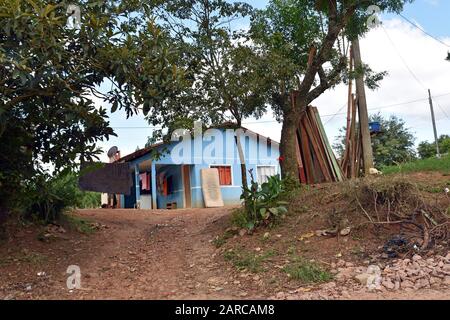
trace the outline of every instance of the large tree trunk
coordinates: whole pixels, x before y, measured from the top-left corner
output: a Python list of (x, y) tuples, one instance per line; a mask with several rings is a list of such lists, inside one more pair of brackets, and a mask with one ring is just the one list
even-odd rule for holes
[(300, 181), (299, 173), (297, 149), (296, 144), (298, 143), (297, 138), (297, 131), (300, 121), (301, 113), (306, 107), (304, 103), (302, 104), (297, 97), (295, 103), (291, 103), (291, 106), (285, 109), (283, 118), (283, 122), (281, 135), (280, 154), (280, 162), (282, 174), (284, 178), (289, 176), (299, 181)]

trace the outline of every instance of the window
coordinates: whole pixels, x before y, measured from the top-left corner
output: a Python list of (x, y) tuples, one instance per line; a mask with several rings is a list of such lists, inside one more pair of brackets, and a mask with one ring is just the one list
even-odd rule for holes
[(232, 185), (231, 166), (211, 166), (211, 168), (215, 168), (218, 169), (219, 175), (219, 179), (220, 185), (228, 186)]
[(277, 175), (276, 174), (276, 170), (274, 166), (258, 166), (257, 169), (258, 178), (258, 182), (261, 184), (267, 182), (269, 177)]

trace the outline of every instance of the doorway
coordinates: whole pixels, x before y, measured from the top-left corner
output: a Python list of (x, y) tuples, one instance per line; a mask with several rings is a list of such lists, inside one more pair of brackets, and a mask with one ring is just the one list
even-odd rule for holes
[(182, 172), (183, 178), (184, 192), (185, 208), (190, 208), (192, 207), (191, 196), (191, 192), (190, 173), (190, 166), (186, 165), (185, 165), (183, 166), (182, 167)]

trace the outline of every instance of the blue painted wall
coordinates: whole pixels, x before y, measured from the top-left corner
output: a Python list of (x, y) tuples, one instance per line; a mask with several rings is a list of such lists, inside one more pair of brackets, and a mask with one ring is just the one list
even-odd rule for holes
[(158, 208), (163, 209), (167, 208), (167, 203), (176, 203), (178, 208), (184, 208), (184, 191), (182, 177), (181, 166), (169, 165), (170, 166), (165, 166), (157, 169), (157, 174), (164, 174), (165, 177), (172, 177), (173, 188), (173, 192), (167, 196), (165, 196), (161, 193), (162, 189), (157, 191), (157, 200)]
[[(172, 175), (174, 186), (174, 193), (166, 197), (159, 192), (157, 194), (157, 200), (158, 208), (165, 209), (168, 202), (176, 202), (178, 208), (184, 208), (184, 191), (182, 177), (181, 164), (187, 164), (191, 165), (190, 176), (192, 203), (192, 207), (197, 208), (205, 207), (201, 187), (201, 179), (200, 170), (208, 168), (212, 165), (232, 165), (232, 186), (222, 186), (222, 194), (225, 205), (236, 205), (241, 203), (240, 197), (242, 189), (241, 186), (241, 168), (233, 131), (230, 131), (214, 129), (213, 131), (208, 131), (205, 135), (208, 139), (199, 140), (199, 144), (193, 140), (188, 140), (167, 144), (158, 148), (162, 155), (159, 160), (152, 160), (157, 169), (157, 177), (160, 172), (165, 172), (166, 175)], [(274, 166), (276, 169), (276, 173), (280, 173), (280, 169), (278, 160), (279, 156), (279, 144), (275, 142), (268, 143), (264, 138), (252, 134), (248, 134), (242, 137), (241, 142), (244, 148), (245, 152), (244, 156), (247, 164), (247, 170), (253, 169), (254, 178), (257, 179), (257, 166), (264, 165)], [(183, 163), (174, 163), (174, 159), (173, 155), (184, 155), (180, 151), (180, 147), (184, 142), (186, 147), (190, 145), (190, 156), (183, 159)], [(131, 161), (132, 166), (151, 159), (151, 154), (147, 154), (139, 158)], [(222, 141), (222, 147), (216, 150), (212, 147), (215, 140)], [(196, 153), (195, 150), (200, 151), (200, 160)], [(250, 175), (247, 174), (248, 182), (246, 183), (250, 183)]]

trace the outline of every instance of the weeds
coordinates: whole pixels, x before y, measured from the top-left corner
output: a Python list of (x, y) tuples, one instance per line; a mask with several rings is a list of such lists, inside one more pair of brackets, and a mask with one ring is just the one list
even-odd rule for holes
[(329, 272), (324, 269), (318, 264), (314, 262), (308, 261), (302, 258), (296, 257), (294, 261), (284, 267), (283, 270), (291, 279), (301, 282), (303, 284), (307, 284), (328, 282), (332, 280), (333, 276)]
[(90, 234), (95, 233), (96, 229), (92, 222), (88, 220), (75, 216), (71, 214), (67, 214), (63, 216), (64, 218), (67, 222), (70, 227), (76, 230), (81, 233), (86, 234)]
[(371, 224), (379, 227), (393, 225), (399, 226), (404, 230), (408, 229), (412, 239), (419, 237), (421, 241), (416, 243), (416, 239), (410, 243), (411, 247), (417, 246), (422, 250), (426, 250), (438, 241), (447, 239), (450, 233), (449, 222), (449, 218), (445, 213), (441, 207), (434, 203), (428, 202), (421, 192), (420, 188), (405, 177), (395, 177), (382, 177), (362, 179), (348, 182), (344, 192), (346, 198), (351, 200), (356, 205), (355, 210), (363, 213), (367, 220), (366, 224)]
[(226, 230), (224, 233), (224, 234), (216, 236), (213, 240), (212, 242), (215, 247), (218, 248), (222, 247), (226, 242), (229, 239), (233, 237), (234, 233), (230, 230)]
[(13, 256), (11, 256), (5, 257), (0, 259), (0, 266), (5, 265), (16, 262), (25, 263), (35, 265), (42, 264), (48, 261), (48, 257), (42, 254), (35, 252), (30, 252), (27, 250), (23, 250)]
[(225, 260), (229, 261), (239, 270), (247, 270), (253, 273), (257, 273), (263, 271), (261, 264), (269, 258), (275, 255), (275, 252), (272, 250), (261, 254), (257, 254), (250, 252), (242, 250), (230, 250), (225, 252), (224, 256)]

